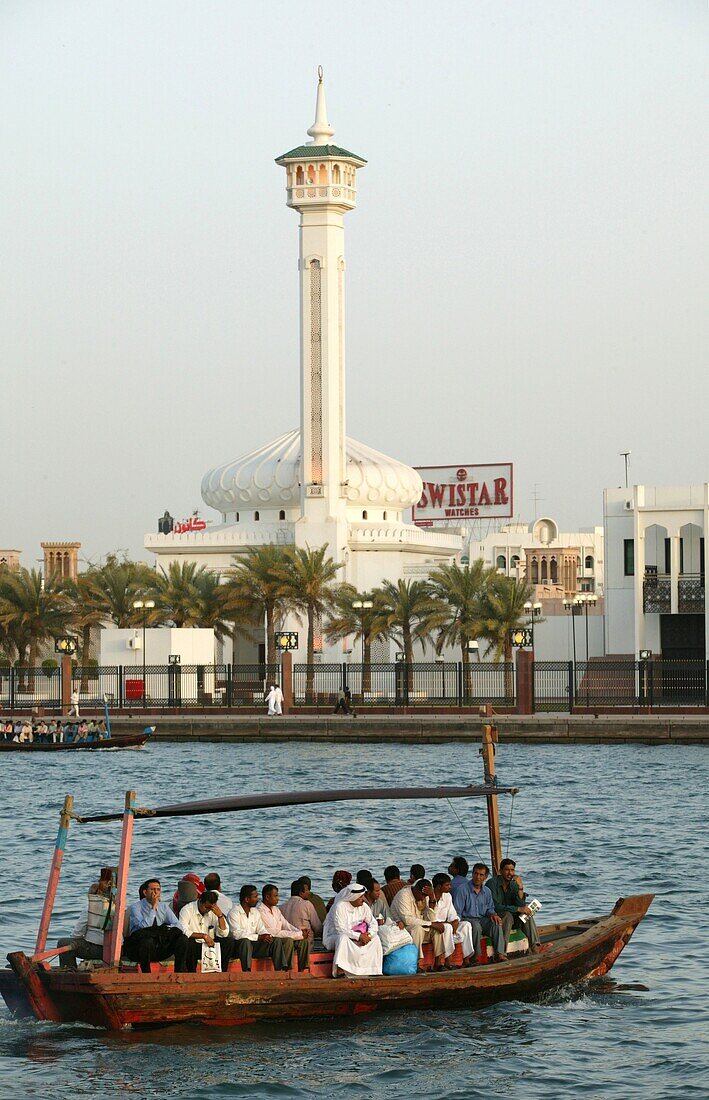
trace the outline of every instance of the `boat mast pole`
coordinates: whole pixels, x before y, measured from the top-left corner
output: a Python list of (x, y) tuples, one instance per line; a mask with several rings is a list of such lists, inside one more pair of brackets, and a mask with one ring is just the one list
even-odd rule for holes
[(117, 967), (120, 963), (123, 941), (123, 929), (129, 871), (136, 796), (135, 791), (126, 791), (122, 829), (115, 906), (111, 932), (104, 937), (103, 961), (108, 965)]
[[(491, 861), (493, 875), (497, 875), (502, 857), (502, 846), (500, 830), (498, 795), (486, 795)], [(498, 733), (496, 725), (484, 724), (480, 753), (483, 759), (485, 785), (496, 785), (494, 746), (498, 741)]]
[(45, 950), (48, 932), (57, 890), (73, 805), (73, 795), (66, 795), (60, 817), (60, 823), (51, 864), (42, 914), (38, 931), (35, 949), (35, 954)]

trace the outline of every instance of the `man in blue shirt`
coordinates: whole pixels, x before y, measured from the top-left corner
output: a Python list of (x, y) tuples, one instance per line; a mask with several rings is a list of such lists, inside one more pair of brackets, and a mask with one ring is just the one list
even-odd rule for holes
[(451, 876), (451, 894), (454, 906), (461, 920), (468, 920), (472, 916), (471, 909), (471, 884), (467, 877), (469, 865), (466, 859), (461, 856), (454, 856), (447, 871)]
[(138, 963), (142, 972), (150, 973), (150, 962), (163, 960), (174, 955), (176, 972), (184, 972), (186, 968), (186, 958), (189, 942), (181, 924), (169, 905), (161, 900), (161, 887), (159, 879), (153, 878), (144, 882), (139, 889), (139, 901), (133, 904), (128, 911), (129, 933), (124, 942), (123, 952), (126, 957)]
[(496, 912), (492, 894), (485, 882), (489, 874), (489, 868), (483, 863), (476, 863), (473, 868), (472, 881), (470, 888), (470, 921), (473, 935), (474, 955), (477, 960), (481, 953), (481, 938), (483, 934), (491, 941), (494, 954), (494, 961), (507, 961), (505, 938), (502, 919)]

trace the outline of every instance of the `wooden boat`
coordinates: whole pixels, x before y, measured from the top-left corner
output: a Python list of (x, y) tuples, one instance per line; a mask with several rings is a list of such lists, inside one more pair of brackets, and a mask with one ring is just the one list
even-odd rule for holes
[[(136, 806), (134, 791), (127, 792), (123, 814), (76, 816), (71, 795), (65, 799), (34, 955), (9, 953), (10, 968), (0, 972), (0, 992), (12, 1013), (55, 1022), (79, 1021), (111, 1029), (193, 1021), (211, 1026), (368, 1013), (377, 1010), (429, 1008), (476, 1008), (505, 999), (530, 999), (556, 988), (607, 974), (652, 903), (653, 894), (620, 898), (609, 914), (540, 927), (544, 951), (486, 965), (400, 977), (382, 976), (333, 980), (331, 952), (313, 951), (310, 972), (274, 972), (270, 960), (254, 961), (252, 972), (243, 974), (237, 961), (224, 974), (178, 974), (156, 963), (149, 974), (120, 959), (133, 823), (159, 818), (233, 812), (269, 807), (350, 800), (485, 797), (487, 805), (492, 865), (496, 870), (502, 857), (497, 798), (518, 793), (516, 788), (497, 785), (494, 764), (495, 727), (485, 726), (482, 749), (486, 783), (481, 786), (342, 790), (247, 796), (142, 809)], [(104, 936), (104, 965), (71, 973), (48, 962), (61, 951), (45, 947), (69, 826), (71, 819), (87, 824), (123, 820), (113, 929)]]
[(102, 740), (85, 741), (65, 743), (41, 742), (22, 743), (11, 741), (0, 741), (0, 752), (8, 752), (87, 751), (132, 748), (141, 747), (147, 743), (155, 727), (150, 727), (137, 734), (128, 734), (114, 735)]

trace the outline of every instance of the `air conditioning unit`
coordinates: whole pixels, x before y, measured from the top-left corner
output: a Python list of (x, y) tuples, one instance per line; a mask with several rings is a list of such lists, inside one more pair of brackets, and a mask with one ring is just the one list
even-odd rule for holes
[(133, 636), (127, 639), (127, 648), (131, 650), (138, 650), (142, 649), (142, 639), (139, 633), (135, 632)]
[(626, 500), (624, 503), (624, 510), (628, 512), (632, 512), (633, 510), (633, 501), (631, 500)]

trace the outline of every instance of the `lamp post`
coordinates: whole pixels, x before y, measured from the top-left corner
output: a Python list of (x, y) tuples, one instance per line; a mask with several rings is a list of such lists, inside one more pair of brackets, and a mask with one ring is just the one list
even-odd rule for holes
[(571, 614), (572, 628), (573, 651), (574, 678), (576, 673), (576, 649), (575, 626), (575, 617), (580, 613), (581, 605), (580, 600), (576, 597), (572, 599), (566, 597), (563, 601), (565, 611)]
[(373, 608), (373, 601), (368, 599), (362, 600), (358, 600), (353, 601), (352, 606), (356, 613), (359, 620), (362, 645), (362, 660), (361, 685), (362, 699), (364, 699), (365, 683), (364, 684), (365, 654), (366, 647), (365, 642), (365, 621), (367, 617), (367, 613)]
[(137, 611), (142, 611), (142, 648), (143, 652), (142, 669), (142, 694), (143, 708), (145, 711), (146, 705), (146, 632), (147, 618), (149, 611), (155, 608), (155, 602), (151, 600), (138, 600), (133, 602), (133, 608)]
[(55, 651), (61, 655), (60, 703), (63, 714), (69, 713), (71, 699), (72, 673), (71, 659), (77, 650), (77, 638), (67, 635), (55, 639)]
[(533, 655), (535, 646), (534, 637), (534, 623), (541, 618), (542, 608), (541, 602), (538, 601), (534, 602), (527, 600), (524, 605), (524, 610), (529, 617), (529, 623), (531, 630), (531, 647)]
[(585, 616), (585, 630), (586, 652), (586, 661), (589, 662), (589, 638), (588, 615), (589, 606), (593, 607), (597, 602), (597, 595), (590, 593), (586, 594), (583, 594), (578, 597), (579, 601), (583, 604)]

